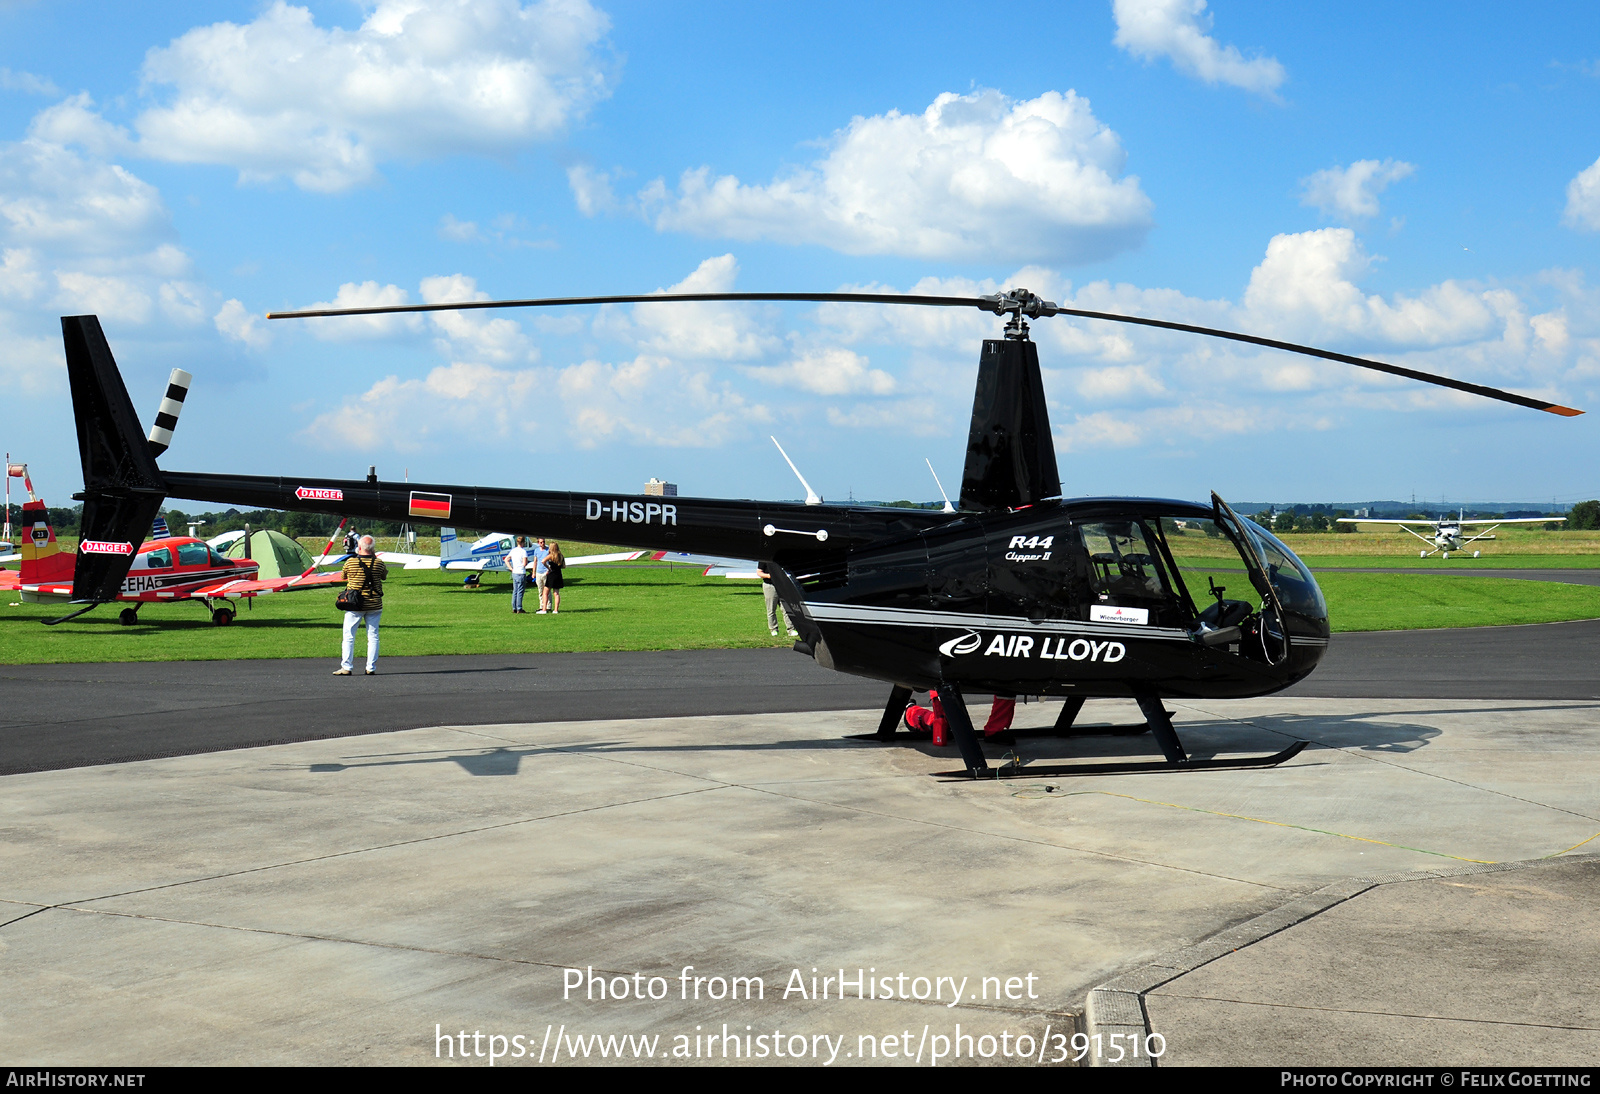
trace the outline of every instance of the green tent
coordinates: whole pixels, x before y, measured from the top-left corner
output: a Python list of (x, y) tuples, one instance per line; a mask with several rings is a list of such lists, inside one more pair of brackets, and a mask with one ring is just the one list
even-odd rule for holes
[[(250, 535), (250, 557), (259, 562), (259, 578), (291, 577), (299, 575), (312, 567), (313, 558), (306, 549), (294, 540), (275, 530), (262, 530)], [(245, 558), (245, 539), (241, 537), (228, 546), (226, 553), (229, 558)]]

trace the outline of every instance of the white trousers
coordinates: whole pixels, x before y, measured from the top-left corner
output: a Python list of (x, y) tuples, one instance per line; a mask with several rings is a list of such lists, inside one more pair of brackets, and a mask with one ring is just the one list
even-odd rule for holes
[(364, 612), (346, 612), (343, 629), (341, 669), (352, 670), (356, 631), (364, 621), (367, 631), (367, 653), (366, 668), (368, 672), (375, 670), (379, 652), (379, 625), (381, 610)]

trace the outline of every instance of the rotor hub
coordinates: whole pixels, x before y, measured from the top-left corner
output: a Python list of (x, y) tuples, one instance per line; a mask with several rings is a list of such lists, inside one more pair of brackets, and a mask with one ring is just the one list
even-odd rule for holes
[(1046, 300), (1023, 288), (1018, 288), (1002, 293), (981, 297), (979, 306), (984, 310), (1009, 316), (1004, 332), (1006, 339), (1025, 340), (1028, 336), (1028, 326), (1024, 318), (1038, 318), (1056, 315), (1060, 310), (1056, 303)]

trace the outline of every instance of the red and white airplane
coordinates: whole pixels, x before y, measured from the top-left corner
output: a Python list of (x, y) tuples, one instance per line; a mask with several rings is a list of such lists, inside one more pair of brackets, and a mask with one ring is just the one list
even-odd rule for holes
[(18, 593), (24, 602), (64, 602), (71, 599), (77, 558), (87, 554), (135, 554), (116, 600), (133, 604), (120, 611), (118, 621), (125, 625), (137, 624), (139, 608), (146, 603), (195, 600), (210, 610), (213, 624), (231, 624), (237, 612), (227, 602), (268, 594), (344, 585), (343, 573), (307, 573), (294, 577), (258, 579), (259, 562), (249, 559), (229, 559), (202, 540), (188, 536), (149, 539), (136, 548), (132, 543), (81, 541), (76, 554), (61, 548), (48, 521), (44, 500), (35, 499), (23, 504), (17, 527), (21, 570), (0, 569), (0, 592)]

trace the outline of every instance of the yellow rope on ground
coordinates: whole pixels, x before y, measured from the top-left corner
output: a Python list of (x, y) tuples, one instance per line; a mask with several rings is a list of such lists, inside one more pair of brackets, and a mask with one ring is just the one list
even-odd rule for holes
[(1555, 858), (1570, 852), (1600, 837), (1600, 832), (1573, 846), (1548, 856), (1543, 856), (1546, 858)]

